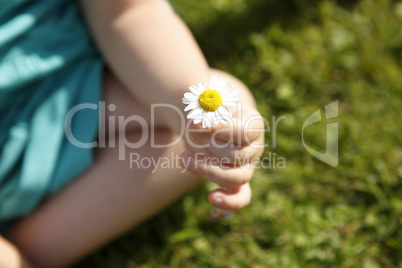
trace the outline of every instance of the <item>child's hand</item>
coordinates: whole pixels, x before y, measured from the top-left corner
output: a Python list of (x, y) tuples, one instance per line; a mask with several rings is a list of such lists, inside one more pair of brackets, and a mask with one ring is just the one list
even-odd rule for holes
[(262, 155), (264, 143), (264, 123), (260, 114), (255, 109), (248, 107), (242, 107), (238, 112), (236, 107), (231, 109), (234, 116), (232, 121), (228, 124), (219, 124), (207, 129), (203, 129), (201, 124), (189, 124), (187, 137), (188, 149), (182, 156), (186, 168), (193, 173), (219, 185), (223, 188), (212, 191), (209, 195), (209, 202), (222, 209), (231, 210), (238, 210), (248, 205), (251, 198), (251, 190), (249, 184), (253, 174), (254, 168), (258, 163), (260, 155)]

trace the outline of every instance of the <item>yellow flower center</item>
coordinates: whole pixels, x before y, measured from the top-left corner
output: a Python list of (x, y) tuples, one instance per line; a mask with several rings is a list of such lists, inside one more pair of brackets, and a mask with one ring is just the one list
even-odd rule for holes
[(210, 90), (206, 90), (200, 94), (198, 101), (201, 108), (202, 108), (206, 111), (211, 112), (216, 111), (222, 104), (222, 96), (215, 90), (208, 89)]

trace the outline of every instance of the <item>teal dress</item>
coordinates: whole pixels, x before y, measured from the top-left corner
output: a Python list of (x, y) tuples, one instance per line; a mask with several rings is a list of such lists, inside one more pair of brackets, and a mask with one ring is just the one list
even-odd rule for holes
[(78, 104), (87, 104), (98, 105), (101, 98), (101, 84), (103, 64), (82, 19), (77, 1), (72, 0), (0, 0), (0, 233), (9, 222), (31, 213), (44, 198), (55, 193), (91, 166), (93, 162), (93, 148), (80, 148), (74, 145), (66, 138), (65, 123), (76, 140), (85, 143), (93, 142), (97, 136), (99, 118), (97, 109), (81, 109), (73, 114), (71, 122), (65, 120), (69, 111)]

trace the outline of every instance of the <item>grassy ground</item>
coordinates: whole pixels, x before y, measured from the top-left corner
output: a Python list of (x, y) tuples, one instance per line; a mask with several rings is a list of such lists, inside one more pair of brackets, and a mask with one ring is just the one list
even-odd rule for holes
[[(168, 209), (82, 262), (77, 267), (285, 267), (402, 267), (402, 84), (402, 3), (384, 0), (338, 1), (255, 0), (172, 0), (173, 5), (193, 31), (212, 66), (225, 70), (237, 76), (247, 84), (256, 96), (261, 113), (272, 123), (271, 117), (287, 116), (277, 126), (275, 148), (272, 132), (266, 134), (270, 146), (263, 155), (277, 161), (282, 157), (286, 162), (286, 168), (273, 167), (257, 170), (252, 185), (254, 192), (252, 204), (229, 219), (222, 218), (216, 222), (210, 220), (211, 207), (206, 200), (209, 184), (187, 195)], [(304, 147), (301, 140), (302, 124), (310, 114), (337, 100), (339, 101), (339, 117), (311, 125), (305, 132), (306, 144), (323, 152), (326, 140), (326, 123), (339, 123), (339, 165), (334, 168), (314, 158)]]

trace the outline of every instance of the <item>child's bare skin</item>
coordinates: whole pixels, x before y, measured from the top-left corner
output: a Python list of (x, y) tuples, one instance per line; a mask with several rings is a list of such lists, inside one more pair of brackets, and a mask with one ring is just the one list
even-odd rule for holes
[[(241, 209), (249, 204), (251, 197), (249, 182), (252, 176), (253, 170), (234, 167), (228, 169), (212, 168), (207, 165), (199, 165), (198, 168), (189, 167), (190, 172), (182, 173), (180, 168), (159, 170), (154, 173), (146, 169), (130, 169), (129, 159), (118, 161), (118, 148), (109, 148), (95, 149), (95, 163), (91, 168), (59, 193), (45, 201), (34, 213), (16, 223), (6, 236), (17, 248), (0, 238), (0, 252), (8, 250), (14, 254), (7, 254), (8, 259), (0, 259), (0, 267), (19, 267), (15, 264), (24, 263), (23, 256), (35, 266), (42, 267), (61, 267), (69, 265), (146, 219), (201, 182), (200, 177), (218, 184), (225, 188), (212, 191), (209, 195), (209, 201), (219, 208), (233, 210)], [(225, 73), (210, 69), (190, 32), (183, 23), (174, 13), (168, 3), (162, 0), (122, 0), (118, 1), (102, 0), (81, 0), (84, 13), (96, 41), (112, 73), (105, 72), (103, 87), (105, 104), (113, 103), (117, 107), (113, 115), (140, 115), (145, 118), (150, 118), (150, 105), (156, 103), (168, 103), (183, 109), (182, 97), (188, 86), (203, 81), (208, 81), (212, 74), (216, 74), (223, 79), (231, 82), (238, 91), (242, 106), (243, 121), (249, 117), (259, 115), (255, 108), (255, 103), (249, 91), (241, 82)], [(174, 111), (167, 109), (157, 114), (155, 139), (158, 144), (167, 143), (175, 139), (182, 126)], [(169, 155), (171, 151), (181, 156), (186, 161), (196, 153), (196, 149), (182, 141), (173, 147), (162, 149), (151, 148), (149, 143), (137, 149), (127, 148), (126, 155), (134, 151), (144, 157), (158, 158)], [(263, 149), (250, 146), (250, 142), (263, 144), (263, 132), (249, 134), (250, 141), (245, 141), (237, 148), (209, 149), (207, 155), (218, 157), (233, 157), (235, 153), (259, 157)], [(126, 130), (127, 139), (138, 140), (141, 135), (141, 129), (135, 127)], [(211, 138), (214, 132), (223, 127), (220, 123), (208, 134), (197, 138), (202, 143)], [(262, 121), (255, 121), (251, 128), (263, 128)], [(235, 115), (234, 122), (241, 122)], [(244, 126), (240, 124), (236, 126), (242, 130)], [(120, 135), (116, 135), (117, 144)]]

